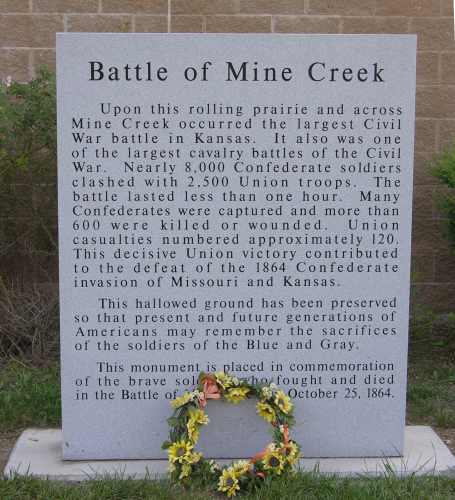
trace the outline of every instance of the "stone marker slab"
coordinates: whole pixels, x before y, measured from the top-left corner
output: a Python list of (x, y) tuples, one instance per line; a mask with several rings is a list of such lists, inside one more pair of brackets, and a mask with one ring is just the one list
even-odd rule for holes
[[(73, 481), (82, 481), (105, 475), (138, 479), (161, 476), (166, 473), (168, 464), (165, 460), (86, 461), (66, 461), (62, 459), (62, 434), (60, 430), (50, 429), (30, 429), (23, 432), (16, 444), (4, 471), (5, 475), (16, 474), (27, 475), (54, 480)], [(385, 463), (399, 476), (431, 474), (453, 474), (455, 470), (455, 457), (439, 437), (429, 426), (407, 426), (405, 433), (404, 457), (360, 458), (328, 458), (316, 459), (304, 458), (300, 460), (300, 468), (304, 471), (318, 470), (321, 474), (345, 476), (365, 475), (378, 476), (386, 474)], [(220, 460), (221, 464), (229, 462)]]
[[(293, 437), (302, 444), (305, 456), (364, 456), (401, 455), (404, 438), (411, 232), (416, 37), (412, 35), (255, 35), (108, 34), (64, 33), (57, 36), (60, 284), (63, 442), (65, 459), (164, 458), (160, 445), (168, 434), (169, 400), (195, 385), (198, 372), (223, 370), (253, 382), (275, 382), (294, 399), (297, 424)], [(203, 432), (207, 457), (252, 456), (270, 440), (252, 405), (211, 407), (212, 424)]]

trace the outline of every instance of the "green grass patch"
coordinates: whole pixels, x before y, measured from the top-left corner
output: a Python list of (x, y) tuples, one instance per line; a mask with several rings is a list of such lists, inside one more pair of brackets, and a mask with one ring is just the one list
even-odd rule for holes
[[(359, 478), (355, 479), (328, 477), (310, 473), (299, 473), (291, 477), (282, 478), (266, 483), (258, 491), (238, 496), (242, 499), (255, 500), (287, 500), (305, 499), (344, 500), (396, 500), (400, 499), (419, 500), (444, 500), (453, 499), (455, 495), (455, 479), (434, 476), (399, 479), (393, 475), (382, 478)], [(222, 497), (197, 487), (183, 488), (166, 480), (157, 481), (149, 480), (111, 479), (99, 479), (71, 485), (62, 483), (19, 477), (0, 481), (0, 499), (5, 500), (124, 500), (134, 499), (173, 500), (207, 500)]]
[(61, 413), (59, 371), (57, 365), (40, 368), (31, 367), (18, 362), (10, 362), (0, 373), (0, 429), (4, 431), (23, 428), (29, 426), (60, 426)]
[(432, 367), (430, 363), (425, 366), (410, 366), (409, 371), (409, 375), (407, 405), (407, 415), (409, 423), (423, 423), (443, 428), (455, 428), (455, 366), (450, 364)]
[(455, 428), (455, 315), (450, 315), (443, 319), (438, 318), (426, 309), (421, 309), (420, 314), (415, 314), (413, 318), (410, 339), (410, 350), (408, 372), (407, 403), (407, 417), (408, 423), (430, 425), (442, 428)]

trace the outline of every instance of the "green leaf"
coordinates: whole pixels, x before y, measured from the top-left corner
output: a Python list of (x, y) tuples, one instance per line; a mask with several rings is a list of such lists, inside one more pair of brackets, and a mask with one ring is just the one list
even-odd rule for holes
[(168, 417), (167, 421), (169, 425), (169, 426), (174, 427), (179, 423), (179, 419), (173, 416), (169, 418)]

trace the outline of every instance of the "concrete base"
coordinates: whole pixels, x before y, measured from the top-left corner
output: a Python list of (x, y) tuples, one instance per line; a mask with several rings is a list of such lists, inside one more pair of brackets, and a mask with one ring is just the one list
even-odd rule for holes
[[(63, 461), (61, 431), (54, 429), (30, 429), (23, 432), (19, 438), (12, 452), (4, 472), (6, 476), (17, 474), (64, 481), (80, 481), (108, 475), (114, 477), (141, 479), (145, 477), (152, 478), (164, 475), (167, 471), (167, 462), (163, 460), (86, 461)], [(405, 435), (405, 452), (403, 457), (363, 458), (333, 458), (301, 459), (300, 466), (303, 471), (316, 471), (320, 473), (330, 475), (353, 476), (361, 474), (379, 476), (391, 469), (398, 475), (455, 473), (455, 458), (447, 447), (430, 427), (422, 426), (408, 426)], [(219, 460), (220, 465), (231, 461)]]

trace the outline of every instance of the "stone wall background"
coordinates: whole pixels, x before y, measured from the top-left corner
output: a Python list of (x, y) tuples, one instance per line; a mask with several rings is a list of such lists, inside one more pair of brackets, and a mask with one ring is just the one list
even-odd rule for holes
[[(311, 33), (416, 33), (418, 38), (416, 147), (415, 152), (413, 242), (413, 278), (415, 303), (425, 303), (438, 313), (455, 309), (455, 254), (449, 249), (443, 234), (443, 223), (434, 196), (441, 188), (429, 172), (429, 161), (448, 144), (455, 142), (455, 54), (453, 0), (0, 0), (0, 79), (11, 75), (14, 79), (24, 81), (33, 77), (40, 65), (55, 66), (55, 33), (65, 31), (124, 32), (240, 32)], [(36, 275), (38, 281), (49, 281), (49, 274)], [(12, 265), (4, 262), (0, 267)]]

